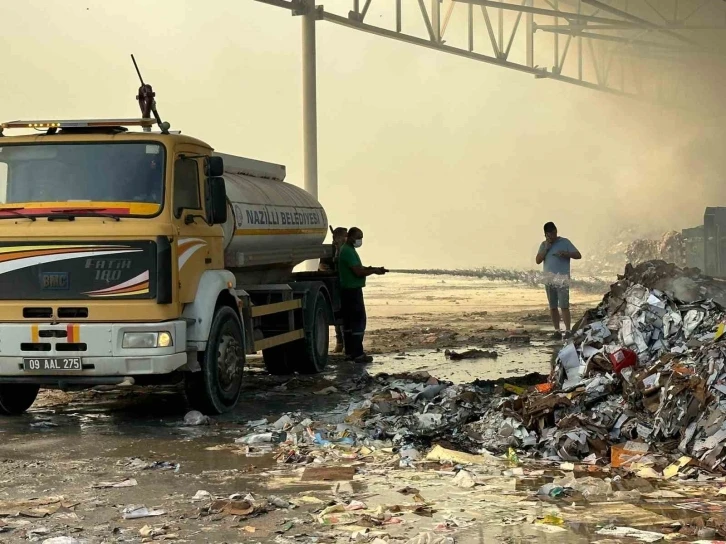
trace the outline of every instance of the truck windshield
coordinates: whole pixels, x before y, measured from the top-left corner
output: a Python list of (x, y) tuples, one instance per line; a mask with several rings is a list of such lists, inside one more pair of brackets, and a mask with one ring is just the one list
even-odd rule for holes
[(23, 213), (42, 215), (50, 210), (76, 210), (102, 208), (106, 211), (118, 215), (156, 215), (162, 206), (165, 154), (163, 145), (152, 143), (90, 143), (3, 145), (0, 139), (0, 214), (3, 208), (22, 209)]

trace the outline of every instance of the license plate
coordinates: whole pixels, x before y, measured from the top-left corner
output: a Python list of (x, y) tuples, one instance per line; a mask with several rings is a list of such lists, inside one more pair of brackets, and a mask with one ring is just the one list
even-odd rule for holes
[(82, 370), (82, 360), (78, 357), (52, 357), (50, 358), (23, 358), (23, 366), (25, 371), (46, 372), (78, 371)]

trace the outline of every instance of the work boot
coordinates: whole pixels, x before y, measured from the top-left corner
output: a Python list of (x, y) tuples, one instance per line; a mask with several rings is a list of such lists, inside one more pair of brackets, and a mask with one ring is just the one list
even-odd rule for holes
[(353, 359), (353, 362), (359, 364), (368, 364), (373, 362), (373, 358), (369, 355), (363, 354)]
[(573, 334), (574, 333), (570, 330), (566, 331), (565, 330), (564, 337), (565, 339), (569, 339), (572, 338)]
[(556, 331), (552, 333), (551, 338), (555, 340), (561, 340), (562, 338), (562, 334), (560, 331)]
[(344, 346), (342, 342), (336, 342), (334, 350), (334, 353), (337, 354), (342, 353), (344, 350)]

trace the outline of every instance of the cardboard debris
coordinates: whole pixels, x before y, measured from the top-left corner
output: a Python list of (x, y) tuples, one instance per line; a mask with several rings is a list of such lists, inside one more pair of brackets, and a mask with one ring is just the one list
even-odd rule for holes
[(611, 446), (611, 465), (613, 468), (626, 467), (640, 460), (649, 451), (649, 445), (642, 442), (629, 441), (623, 444), (619, 444)]
[(100, 482), (92, 486), (96, 489), (113, 488), (123, 488), (137, 486), (138, 482), (134, 478), (116, 482)]
[(499, 460), (492, 456), (477, 455), (456, 451), (446, 449), (439, 445), (437, 445), (427, 454), (426, 459), (430, 461), (448, 462), (464, 464), (494, 464), (499, 462)]
[(678, 459), (678, 461), (670, 465), (663, 470), (664, 479), (669, 479), (675, 476), (685, 467), (692, 461), (692, 458), (685, 456), (683, 456)]
[(0, 501), (0, 517), (19, 517), (17, 516), (36, 518), (42, 518), (54, 514), (62, 508), (70, 509), (78, 504), (69, 502), (62, 496), (50, 496), (48, 497), (14, 500), (4, 500)]
[(302, 481), (341, 481), (352, 480), (355, 474), (355, 467), (350, 467), (343, 466), (339, 467), (307, 467), (304, 471), (301, 478)]
[(695, 501), (683, 503), (675, 504), (676, 507), (685, 510), (689, 510), (705, 514), (722, 514), (726, 513), (726, 502), (706, 501)]
[(209, 513), (214, 514), (222, 514), (236, 516), (246, 516), (255, 512), (256, 508), (250, 501), (244, 500), (234, 500), (228, 499), (226, 500), (215, 500), (209, 507)]

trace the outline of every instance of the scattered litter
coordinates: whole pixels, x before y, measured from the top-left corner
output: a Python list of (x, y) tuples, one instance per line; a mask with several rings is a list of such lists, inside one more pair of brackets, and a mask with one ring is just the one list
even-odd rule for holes
[(145, 506), (141, 505), (133, 505), (127, 507), (123, 509), (122, 514), (123, 518), (127, 520), (138, 519), (150, 517), (156, 517), (166, 515), (166, 512), (162, 510), (150, 509)]
[(263, 419), (246, 422), (246, 426), (247, 426), (251, 428), (255, 428), (267, 425), (269, 421), (265, 418), (261, 418)]
[(625, 527), (605, 527), (596, 531), (596, 534), (606, 536), (622, 538), (633, 538), (639, 541), (648, 543), (657, 542), (665, 538), (664, 534), (649, 531), (645, 531), (633, 528)]
[(247, 500), (238, 500), (226, 499), (224, 500), (218, 500), (213, 502), (208, 509), (210, 514), (222, 514), (236, 516), (246, 516), (251, 514), (256, 511), (255, 505)]
[(463, 352), (457, 352), (449, 350), (445, 350), (445, 357), (453, 361), (468, 359), (490, 358), (494, 359), (498, 358), (498, 353), (495, 351), (490, 351), (475, 349), (471, 349)]
[(536, 520), (537, 523), (546, 525), (550, 525), (559, 527), (564, 525), (564, 519), (558, 514), (546, 514), (543, 518)]
[(160, 536), (166, 535), (167, 531), (167, 527), (152, 527), (147, 525), (142, 527), (139, 531), (140, 536), (147, 538), (152, 538)]
[(324, 501), (316, 497), (312, 496), (303, 496), (296, 499), (299, 502), (306, 504), (313, 504), (315, 505), (324, 504)]
[(290, 502), (277, 496), (273, 496), (269, 498), (269, 503), (278, 508), (285, 509), (291, 509), (295, 507)]
[(273, 425), (274, 428), (280, 430), (284, 430), (291, 427), (295, 424), (294, 420), (288, 415), (284, 415), (278, 419)]
[(38, 537), (41, 537), (50, 533), (50, 529), (43, 527), (36, 527), (38, 528), (31, 529), (27, 531), (26, 535), (29, 540), (34, 540)]
[(196, 493), (192, 498), (191, 500), (195, 502), (209, 500), (213, 497), (212, 496), (208, 491), (202, 490), (200, 490), (196, 492)]
[(692, 461), (692, 458), (686, 456), (682, 456), (677, 462), (670, 465), (663, 470), (663, 475), (665, 479), (669, 479), (675, 476), (685, 467)]
[(611, 466), (614, 468), (624, 467), (640, 460), (648, 452), (649, 448), (648, 444), (641, 442), (629, 441), (623, 444), (616, 444), (611, 447)]
[(552, 498), (558, 498), (566, 494), (567, 490), (566, 488), (553, 483), (549, 483), (544, 485), (538, 490), (537, 495), (542, 496), (548, 496)]
[(430, 461), (451, 462), (465, 464), (495, 464), (499, 461), (495, 457), (491, 456), (476, 455), (463, 452), (446, 449), (439, 445), (437, 445), (427, 454), (426, 459)]
[(235, 442), (239, 444), (255, 445), (256, 444), (277, 444), (285, 441), (287, 437), (286, 433), (272, 432), (268, 432), (266, 433), (253, 433), (241, 438), (236, 439)]
[(178, 472), (180, 468), (180, 464), (172, 462), (164, 461), (158, 461), (147, 464), (142, 468), (145, 470), (172, 470)]
[(30, 424), (31, 429), (32, 428), (53, 428), (58, 427), (58, 424), (54, 423), (50, 421), (39, 421)]
[(84, 541), (72, 537), (64, 536), (59, 537), (54, 537), (49, 539), (43, 540), (43, 544), (84, 544)]
[(96, 489), (113, 488), (124, 488), (138, 486), (138, 482), (132, 478), (117, 482), (100, 482), (92, 486), (92, 487)]
[(207, 416), (198, 411), (190, 411), (185, 415), (184, 420), (184, 425), (189, 426), (197, 426), (208, 425), (211, 423), (211, 419)]
[(0, 517), (14, 517), (43, 518), (54, 514), (62, 508), (69, 509), (73, 508), (77, 504), (69, 502), (62, 496), (50, 496), (37, 498), (12, 500), (0, 500)]
[(476, 483), (471, 473), (465, 470), (460, 470), (451, 482), (458, 487), (465, 488), (471, 488), (475, 487)]
[(689, 502), (677, 504), (674, 505), (679, 509), (689, 510), (704, 514), (722, 514), (726, 513), (726, 502), (702, 501), (692, 501), (694, 502)]

